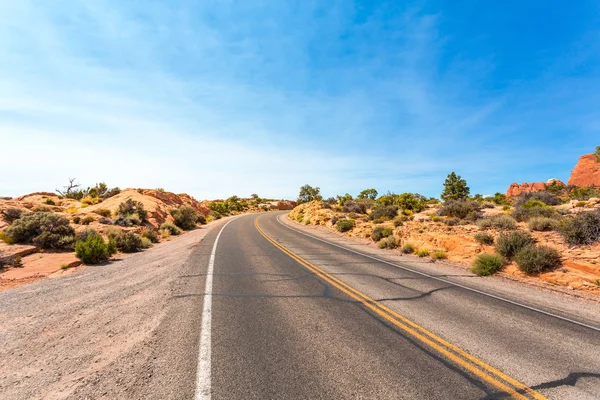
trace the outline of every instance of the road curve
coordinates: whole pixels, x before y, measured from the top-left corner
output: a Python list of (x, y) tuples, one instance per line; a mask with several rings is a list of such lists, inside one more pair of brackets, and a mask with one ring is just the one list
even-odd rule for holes
[[(433, 399), (526, 398), (593, 399), (600, 393), (600, 332), (382, 262), (356, 254), (297, 232), (277, 219), (282, 212), (239, 216), (106, 266), (87, 268), (65, 278), (44, 280), (31, 285), (0, 293), (0, 337), (5, 345), (0, 349), (0, 397), (10, 399), (41, 398), (266, 399)], [(518, 304), (520, 296), (504, 295)], [(585, 324), (596, 324), (592, 314)], [(561, 302), (562, 295), (549, 298)]]

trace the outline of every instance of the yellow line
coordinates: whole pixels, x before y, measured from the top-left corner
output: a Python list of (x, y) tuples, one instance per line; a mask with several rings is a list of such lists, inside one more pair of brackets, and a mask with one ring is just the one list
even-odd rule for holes
[[(382, 304), (353, 288), (292, 252), (278, 243), (261, 229), (256, 218), (254, 224), (259, 233), (277, 248), (322, 279), (365, 306), (389, 322), (405, 331), (413, 337), (424, 343), (487, 382), (518, 399), (528, 399), (521, 392), (525, 393), (537, 400), (547, 399), (544, 396), (522, 383), (487, 364), (422, 327), (391, 310)], [(514, 386), (516, 390), (495, 378), (501, 379)]]

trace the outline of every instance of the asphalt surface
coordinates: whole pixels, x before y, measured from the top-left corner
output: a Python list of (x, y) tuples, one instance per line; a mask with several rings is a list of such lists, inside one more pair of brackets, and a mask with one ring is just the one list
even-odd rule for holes
[[(443, 274), (447, 267), (415, 262), (405, 257), (398, 262), (414, 270), (445, 277), (445, 282), (344, 250), (299, 233), (299, 224), (279, 222), (280, 212), (237, 217), (222, 231), (214, 255), (210, 341), (210, 387), (213, 399), (460, 399), (511, 398), (511, 394), (494, 383), (500, 381), (520, 395), (564, 399), (600, 399), (600, 332), (586, 327), (455, 286), (453, 282), (483, 290), (600, 328), (600, 306), (550, 293), (538, 293), (526, 286), (506, 284), (499, 280), (469, 281), (473, 277), (463, 273)], [(215, 241), (225, 221), (109, 265), (83, 269), (68, 277), (48, 280), (0, 293), (0, 338), (4, 344), (0, 350), (0, 398), (121, 398), (192, 399), (196, 393), (199, 341), (208, 265)], [(453, 357), (422, 337), (429, 334), (460, 350), (481, 364), (505, 374), (505, 378), (464, 364), (465, 356)], [(395, 321), (405, 317), (421, 335), (412, 333)], [(380, 256), (397, 263), (390, 252), (379, 252)], [(281, 248), (306, 261), (307, 266), (285, 253)], [(365, 305), (356, 299), (365, 295), (373, 301)], [(521, 390), (507, 378), (529, 390)]]

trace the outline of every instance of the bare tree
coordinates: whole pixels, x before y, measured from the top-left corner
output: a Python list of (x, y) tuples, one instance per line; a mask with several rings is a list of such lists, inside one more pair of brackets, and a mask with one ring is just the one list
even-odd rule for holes
[(75, 189), (80, 187), (81, 185), (77, 183), (76, 182), (76, 178), (69, 178), (69, 183), (68, 185), (63, 187), (63, 191), (56, 189), (56, 192), (65, 197), (69, 194)]

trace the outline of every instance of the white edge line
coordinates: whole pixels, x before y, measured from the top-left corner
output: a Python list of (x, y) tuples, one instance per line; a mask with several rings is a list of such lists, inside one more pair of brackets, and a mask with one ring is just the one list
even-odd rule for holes
[(330, 245), (356, 254), (383, 263), (423, 276), (455, 286), (473, 292), (492, 298), (536, 312), (565, 321), (600, 332), (600, 328), (590, 325), (539, 309), (488, 293), (466, 286), (441, 278), (404, 266), (382, 259), (330, 242), (303, 232), (284, 223), (279, 219), (282, 214), (277, 217), (278, 222), (285, 227), (296, 232), (316, 240)]
[(203, 303), (199, 348), (196, 378), (195, 400), (210, 400), (212, 392), (211, 381), (211, 335), (212, 313), (212, 297), (213, 273), (217, 247), (220, 236), (229, 223), (237, 218), (233, 218), (224, 225), (219, 232), (216, 238), (211, 252), (207, 270)]

